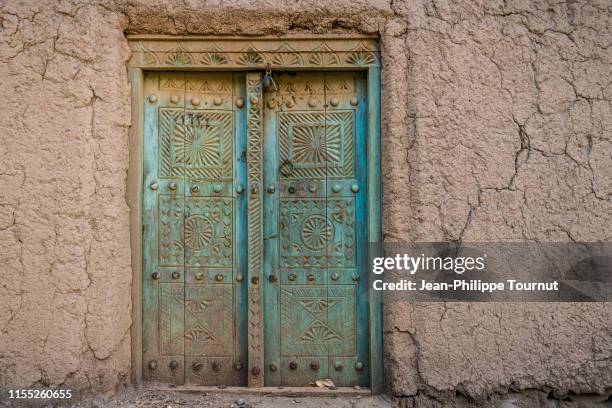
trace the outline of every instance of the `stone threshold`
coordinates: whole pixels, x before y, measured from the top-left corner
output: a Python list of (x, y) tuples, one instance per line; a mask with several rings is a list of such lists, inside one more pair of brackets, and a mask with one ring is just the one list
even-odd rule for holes
[(302, 397), (353, 397), (358, 396), (363, 397), (372, 395), (370, 388), (340, 387), (334, 389), (314, 387), (247, 387), (229, 386), (225, 387), (213, 386), (185, 385), (170, 386), (168, 385), (145, 385), (142, 390), (151, 391), (176, 392), (185, 393), (220, 394), (251, 395), (265, 396)]

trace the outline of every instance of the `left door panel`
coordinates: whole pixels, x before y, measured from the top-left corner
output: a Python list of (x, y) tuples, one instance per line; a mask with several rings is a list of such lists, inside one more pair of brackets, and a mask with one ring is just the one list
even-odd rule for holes
[(145, 380), (176, 384), (227, 385), (243, 385), (246, 381), (246, 291), (243, 287), (245, 272), (246, 225), (245, 221), (246, 201), (243, 194), (246, 174), (244, 125), (245, 113), (240, 101), (244, 96), (244, 75), (228, 73), (210, 73), (150, 72), (145, 74), (143, 192), (143, 375)]

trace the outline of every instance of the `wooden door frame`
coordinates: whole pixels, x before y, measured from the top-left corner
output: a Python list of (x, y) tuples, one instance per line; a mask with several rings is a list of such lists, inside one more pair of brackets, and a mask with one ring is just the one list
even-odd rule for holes
[[(144, 113), (144, 71), (263, 71), (269, 62), (274, 70), (297, 71), (350, 71), (367, 70), (367, 191), (368, 243), (380, 244), (382, 239), (380, 115), (381, 83), (379, 40), (377, 36), (352, 35), (306, 35), (250, 37), (212, 37), (192, 36), (128, 35), (128, 41), (133, 54), (128, 62), (128, 75), (131, 86), (131, 126), (129, 136), (129, 161), (126, 196), (130, 210), (131, 263), (132, 271), (132, 313), (131, 342), (132, 382), (137, 385), (142, 384), (142, 228)], [(371, 274), (366, 271), (368, 277), (369, 313), (370, 388), (373, 394), (381, 393), (383, 389), (382, 326), (382, 301), (380, 291), (371, 290)], [(259, 375), (263, 384), (263, 369)], [(370, 245), (375, 251), (378, 245)]]

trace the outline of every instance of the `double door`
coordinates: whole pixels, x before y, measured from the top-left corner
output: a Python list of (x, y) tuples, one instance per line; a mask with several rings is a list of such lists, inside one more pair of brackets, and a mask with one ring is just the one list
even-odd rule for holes
[(263, 89), (261, 73), (203, 72), (147, 72), (144, 80), (143, 247), (143, 374), (144, 380), (178, 384), (274, 386), (303, 386), (317, 379), (330, 378), (339, 386), (368, 385), (369, 337), (365, 258), (366, 225), (366, 77), (359, 72), (283, 72), (274, 74), (274, 83)]

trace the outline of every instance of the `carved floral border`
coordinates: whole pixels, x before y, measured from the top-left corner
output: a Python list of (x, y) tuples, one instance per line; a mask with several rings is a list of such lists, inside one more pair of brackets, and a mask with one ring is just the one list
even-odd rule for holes
[(155, 68), (191, 67), (196, 68), (263, 68), (268, 64), (279, 67), (308, 68), (348, 68), (378, 66), (380, 62), (380, 56), (375, 39), (370, 38), (341, 40), (336, 38), (332, 40), (297, 40), (267, 39), (246, 41), (242, 40), (228, 40), (210, 41), (204, 40), (130, 39), (132, 54), (129, 65), (134, 67)]

